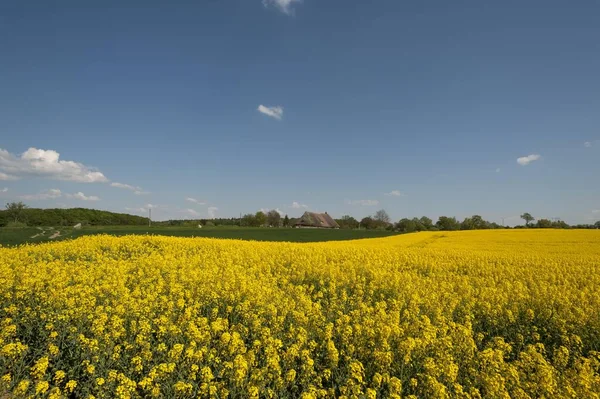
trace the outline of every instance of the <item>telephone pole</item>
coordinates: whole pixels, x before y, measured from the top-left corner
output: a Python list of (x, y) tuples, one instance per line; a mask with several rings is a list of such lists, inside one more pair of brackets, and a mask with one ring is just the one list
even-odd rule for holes
[(148, 216), (149, 220), (148, 224), (149, 228), (151, 225), (151, 208), (148, 209), (149, 213), (149, 218)]

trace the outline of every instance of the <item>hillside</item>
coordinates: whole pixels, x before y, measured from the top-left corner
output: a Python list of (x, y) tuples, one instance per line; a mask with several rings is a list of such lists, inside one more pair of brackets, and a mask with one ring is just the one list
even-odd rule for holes
[[(79, 223), (83, 225), (103, 226), (112, 225), (148, 225), (148, 218), (132, 215), (92, 209), (81, 208), (59, 209), (48, 209), (28, 208), (23, 210), (19, 217), (19, 221), (26, 223), (29, 226), (73, 226)], [(0, 227), (6, 226), (11, 220), (7, 211), (0, 211)]]

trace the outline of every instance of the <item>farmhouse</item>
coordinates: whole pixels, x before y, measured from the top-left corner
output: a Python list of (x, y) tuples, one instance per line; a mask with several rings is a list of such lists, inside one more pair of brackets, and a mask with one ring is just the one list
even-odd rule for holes
[(329, 215), (326, 212), (324, 213), (308, 212), (307, 210), (298, 220), (293, 227), (300, 228), (322, 228), (339, 229), (338, 223)]

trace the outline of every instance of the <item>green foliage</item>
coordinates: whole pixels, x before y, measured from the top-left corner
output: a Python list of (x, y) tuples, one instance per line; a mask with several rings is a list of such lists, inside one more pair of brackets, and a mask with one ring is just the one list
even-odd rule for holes
[(265, 225), (267, 221), (267, 217), (265, 213), (261, 211), (257, 211), (259, 212), (256, 212), (255, 217), (257, 226), (263, 226)]
[(397, 231), (404, 233), (409, 233), (416, 232), (417, 230), (417, 226), (413, 218), (413, 220), (407, 218), (403, 218), (398, 222), (396, 223), (395, 227)]
[(520, 218), (524, 219), (526, 223), (526, 226), (529, 226), (530, 223), (536, 219), (531, 215), (532, 214), (526, 212), (521, 215)]
[(266, 214), (267, 225), (273, 227), (280, 227), (281, 223), (281, 217), (280, 213), (276, 210), (271, 210)]
[(456, 219), (455, 217), (440, 216), (436, 224), (439, 230), (447, 231), (451, 231), (460, 230), (460, 224)]
[(359, 222), (353, 217), (349, 215), (345, 215), (340, 219), (335, 219), (336, 223), (337, 222), (341, 229), (354, 229), (358, 228), (359, 224)]
[(98, 210), (81, 208), (63, 209), (51, 209), (21, 208), (15, 220), (15, 209), (8, 209), (0, 212), (0, 226), (6, 226), (10, 221), (19, 221), (25, 223), (29, 226), (73, 226), (78, 223), (87, 224), (92, 226), (123, 225), (148, 225), (148, 219), (144, 217)]
[(23, 228), (27, 227), (27, 224), (22, 222), (9, 221), (6, 225), (5, 227), (8, 228)]
[(547, 219), (539, 219), (536, 224), (535, 227), (540, 228), (551, 228), (552, 226), (552, 221)]
[(424, 228), (424, 230), (431, 230), (433, 226), (434, 227), (432, 219), (429, 218), (425, 216), (422, 216), (419, 220), (419, 221)]
[(13, 222), (17, 222), (22, 221), (23, 211), (29, 207), (22, 202), (12, 202), (6, 204), (6, 211), (5, 209), (6, 218)]
[(241, 226), (246, 227), (259, 227), (259, 223), (254, 214), (247, 214), (242, 217), (241, 222)]

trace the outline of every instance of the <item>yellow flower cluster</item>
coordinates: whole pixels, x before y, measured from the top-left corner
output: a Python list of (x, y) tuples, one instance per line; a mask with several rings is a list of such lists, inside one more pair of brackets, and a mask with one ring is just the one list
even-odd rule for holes
[(117, 237), (105, 236), (84, 237), (73, 241), (0, 249), (0, 397), (97, 398), (336, 398), (599, 398), (600, 389), (600, 231), (531, 230), (432, 232), (366, 240), (303, 244), (138, 236)]

